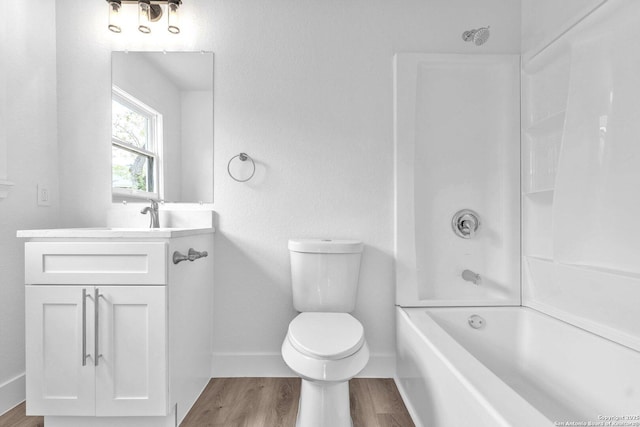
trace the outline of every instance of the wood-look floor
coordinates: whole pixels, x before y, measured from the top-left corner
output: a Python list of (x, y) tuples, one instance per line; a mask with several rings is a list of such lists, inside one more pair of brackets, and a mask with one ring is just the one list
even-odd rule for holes
[(0, 417), (0, 427), (44, 427), (44, 422), (43, 417), (26, 417), (25, 412), (26, 408), (25, 401), (17, 406)]
[[(180, 427), (295, 427), (300, 387), (300, 378), (218, 378), (212, 379)], [(392, 379), (351, 379), (350, 384), (350, 392), (351, 414), (355, 427), (410, 427), (414, 426), (396, 387)]]
[[(189, 413), (181, 424), (181, 427), (294, 427), (300, 390), (300, 380), (296, 378), (217, 378), (211, 380)], [(350, 395), (351, 411), (354, 427), (413, 427), (414, 425), (392, 379), (351, 379), (350, 384)], [(0, 417), (0, 427), (40, 427), (44, 425), (42, 417), (26, 417), (24, 403)]]

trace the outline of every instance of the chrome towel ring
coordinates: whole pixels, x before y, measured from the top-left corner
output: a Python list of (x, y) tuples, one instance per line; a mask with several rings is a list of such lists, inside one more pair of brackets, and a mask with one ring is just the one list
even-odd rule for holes
[[(246, 182), (250, 180), (254, 176), (256, 169), (255, 162), (250, 156), (245, 153), (240, 153), (234, 156), (229, 160), (227, 168), (228, 173), (230, 177), (234, 180), (238, 182)], [(250, 160), (252, 165), (252, 172), (248, 177), (244, 179), (240, 179), (234, 176), (231, 171), (231, 164), (236, 157), (243, 162)]]

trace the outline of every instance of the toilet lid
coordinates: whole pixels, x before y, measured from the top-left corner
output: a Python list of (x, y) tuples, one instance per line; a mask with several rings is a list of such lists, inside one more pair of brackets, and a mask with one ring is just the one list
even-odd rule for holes
[(361, 348), (364, 342), (364, 332), (363, 327), (357, 319), (346, 313), (306, 312), (300, 314), (291, 321), (288, 330), (288, 338), (293, 347), (302, 353), (316, 358), (331, 359), (340, 359), (351, 355)]

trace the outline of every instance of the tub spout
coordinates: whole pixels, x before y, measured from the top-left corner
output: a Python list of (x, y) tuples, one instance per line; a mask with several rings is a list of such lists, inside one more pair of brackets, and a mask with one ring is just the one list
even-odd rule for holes
[(470, 270), (467, 269), (462, 272), (462, 278), (466, 281), (468, 281), (473, 283), (478, 286), (481, 282), (481, 276)]

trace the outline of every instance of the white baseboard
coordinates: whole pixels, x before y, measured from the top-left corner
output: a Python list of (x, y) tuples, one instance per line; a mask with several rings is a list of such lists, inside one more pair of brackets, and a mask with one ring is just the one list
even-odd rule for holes
[(26, 393), (25, 388), (25, 375), (22, 374), (4, 383), (0, 384), (0, 416), (24, 401)]
[(287, 367), (279, 353), (213, 353), (212, 358), (212, 377), (216, 378), (233, 377), (292, 377), (296, 375)]
[[(212, 377), (216, 378), (231, 377), (293, 377), (295, 375), (285, 364), (280, 353), (214, 353), (212, 357)], [(395, 374), (395, 355), (391, 354), (372, 354), (366, 368), (357, 376), (368, 378), (392, 378)]]

